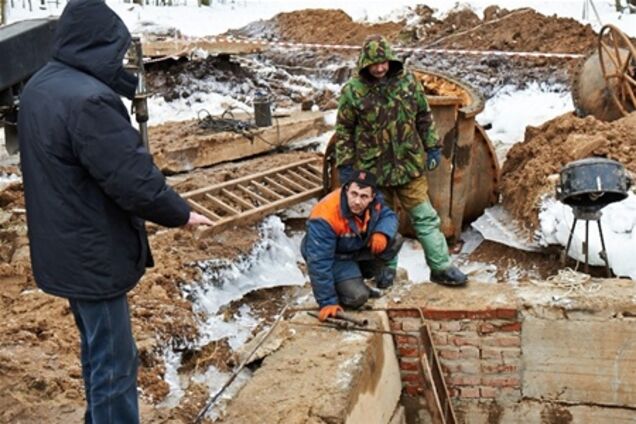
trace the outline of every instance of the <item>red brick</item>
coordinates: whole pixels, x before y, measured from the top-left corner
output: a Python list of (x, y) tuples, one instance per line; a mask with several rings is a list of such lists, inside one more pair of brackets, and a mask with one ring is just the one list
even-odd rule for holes
[(498, 317), (497, 310), (495, 309), (486, 309), (484, 310), (479, 310), (467, 311), (467, 313), (466, 317), (473, 320), (480, 319), (494, 319)]
[(419, 332), (423, 324), (421, 319), (419, 318), (402, 318), (401, 321), (403, 330), (409, 332)]
[(456, 372), (460, 372), (462, 369), (462, 362), (460, 361), (456, 361), (440, 360), (441, 366), (443, 370), (446, 374), (451, 374)]
[(478, 359), (480, 356), (480, 352), (478, 348), (473, 346), (462, 346), (460, 349), (459, 357), (462, 359)]
[(437, 353), (441, 358), (450, 359), (459, 359), (460, 357), (460, 353), (458, 349), (439, 349)]
[(467, 311), (463, 310), (449, 310), (427, 309), (423, 309), (423, 313), (425, 318), (435, 320), (454, 320), (466, 318)]
[(423, 379), (420, 375), (419, 373), (411, 373), (405, 374), (407, 373), (402, 373), (401, 378), (402, 382), (410, 382), (414, 383), (421, 384), (423, 383)]
[(499, 327), (499, 331), (510, 332), (521, 331), (521, 323), (519, 322), (515, 322), (513, 323), (505, 324)]
[(491, 399), (496, 397), (497, 393), (497, 389), (496, 389), (492, 387), (482, 387), (478, 390), (480, 390), (480, 397), (484, 398), (488, 398)]
[(514, 309), (502, 308), (501, 309), (497, 309), (497, 317), (503, 319), (517, 319), (518, 310)]
[(406, 318), (410, 317), (413, 318), (417, 318), (421, 317), (417, 309), (390, 309), (388, 312), (389, 317), (392, 318), (401, 318), (399, 317)]
[(481, 323), (478, 328), (478, 332), (481, 334), (487, 334), (495, 332), (496, 330), (495, 326), (489, 323)]
[(493, 347), (483, 347), (481, 350), (481, 358), (484, 359), (500, 359), (502, 358), (502, 354), (500, 349)]
[(448, 332), (457, 332), (461, 331), (461, 323), (458, 321), (448, 321), (446, 322), (441, 322), (440, 325), (440, 330)]
[(520, 358), (521, 354), (521, 349), (519, 348), (502, 348), (501, 351), (501, 355), (503, 356), (504, 362), (517, 359)]
[(418, 356), (418, 349), (414, 348), (399, 348), (399, 356), (402, 357), (413, 357), (417, 358)]
[(453, 344), (457, 346), (480, 346), (480, 341), (479, 337), (475, 336), (474, 337), (466, 336), (455, 336), (451, 338)]
[(401, 322), (397, 320), (391, 319), (390, 322), (390, 327), (392, 331), (402, 331), (402, 324)]
[(517, 376), (482, 376), (482, 384), (485, 386), (499, 387), (518, 388), (520, 387), (520, 378)]
[(479, 388), (473, 387), (463, 387), (459, 389), (459, 397), (464, 398), (479, 398), (480, 396), (480, 392)]
[(432, 335), (433, 341), (433, 343), (438, 346), (447, 345), (448, 343), (448, 335), (445, 333), (435, 333)]
[(475, 386), (480, 384), (480, 376), (457, 373), (449, 377), (449, 383), (454, 386)]
[(404, 347), (404, 345), (417, 346), (417, 338), (414, 336), (406, 336), (396, 335), (398, 336), (394, 336), (396, 342), (400, 347)]
[(405, 358), (401, 358), (400, 361), (400, 369), (406, 371), (418, 371), (419, 369), (419, 362), (417, 359)]
[(519, 336), (509, 335), (491, 335), (491, 336), (483, 338), (482, 342), (484, 346), (514, 347), (519, 347), (521, 343), (521, 340)]
[(514, 373), (518, 372), (518, 366), (515, 364), (506, 364), (487, 362), (482, 362), (481, 367), (482, 372), (487, 373), (497, 373), (495, 374), (504, 373)]

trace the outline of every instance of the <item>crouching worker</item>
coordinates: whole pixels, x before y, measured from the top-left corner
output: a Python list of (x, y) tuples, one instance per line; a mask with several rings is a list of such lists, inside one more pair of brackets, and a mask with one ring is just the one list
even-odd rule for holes
[(307, 230), (301, 246), (302, 254), (306, 261), (313, 292), (320, 309), (319, 318), (323, 321), (343, 310), (342, 306), (356, 308), (363, 306), (370, 296), (379, 293), (365, 284), (363, 278), (374, 277), (378, 288), (385, 289), (391, 286), (395, 277), (397, 264), (397, 255), (403, 242), (401, 235), (397, 232), (398, 218), (392, 210), (383, 204), (377, 192), (376, 181), (373, 175), (364, 171), (354, 171), (346, 184), (323, 198), (314, 208), (307, 223)]

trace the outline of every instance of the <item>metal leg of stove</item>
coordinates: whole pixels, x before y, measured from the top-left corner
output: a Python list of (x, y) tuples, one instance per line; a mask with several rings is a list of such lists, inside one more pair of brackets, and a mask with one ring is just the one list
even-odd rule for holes
[(601, 243), (601, 247), (602, 249), (599, 255), (600, 255), (601, 259), (605, 262), (607, 277), (610, 278), (613, 276), (609, 264), (608, 257), (603, 235), (601, 223), (599, 218), (597, 221), (600, 238)]

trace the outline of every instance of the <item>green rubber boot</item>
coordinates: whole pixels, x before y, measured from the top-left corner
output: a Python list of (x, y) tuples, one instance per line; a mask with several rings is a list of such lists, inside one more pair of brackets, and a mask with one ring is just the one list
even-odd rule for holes
[(426, 261), (432, 271), (440, 271), (448, 269), (451, 265), (451, 261), (446, 240), (440, 229), (440, 225), (441, 221), (436, 211), (429, 202), (423, 202), (408, 211), (417, 238), (423, 248)]

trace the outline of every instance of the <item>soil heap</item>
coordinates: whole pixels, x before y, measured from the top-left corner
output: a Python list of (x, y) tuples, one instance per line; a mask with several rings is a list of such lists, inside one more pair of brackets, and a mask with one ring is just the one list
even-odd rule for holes
[(544, 194), (554, 193), (554, 184), (549, 181), (548, 177), (559, 172), (564, 165), (572, 161), (591, 156), (603, 157), (619, 161), (632, 173), (636, 173), (636, 112), (614, 122), (603, 122), (591, 116), (580, 118), (571, 113), (567, 113), (536, 127), (527, 126), (523, 143), (515, 144), (508, 153), (502, 170), (501, 189), (504, 205), (514, 216), (533, 230), (537, 228), (540, 200)]

